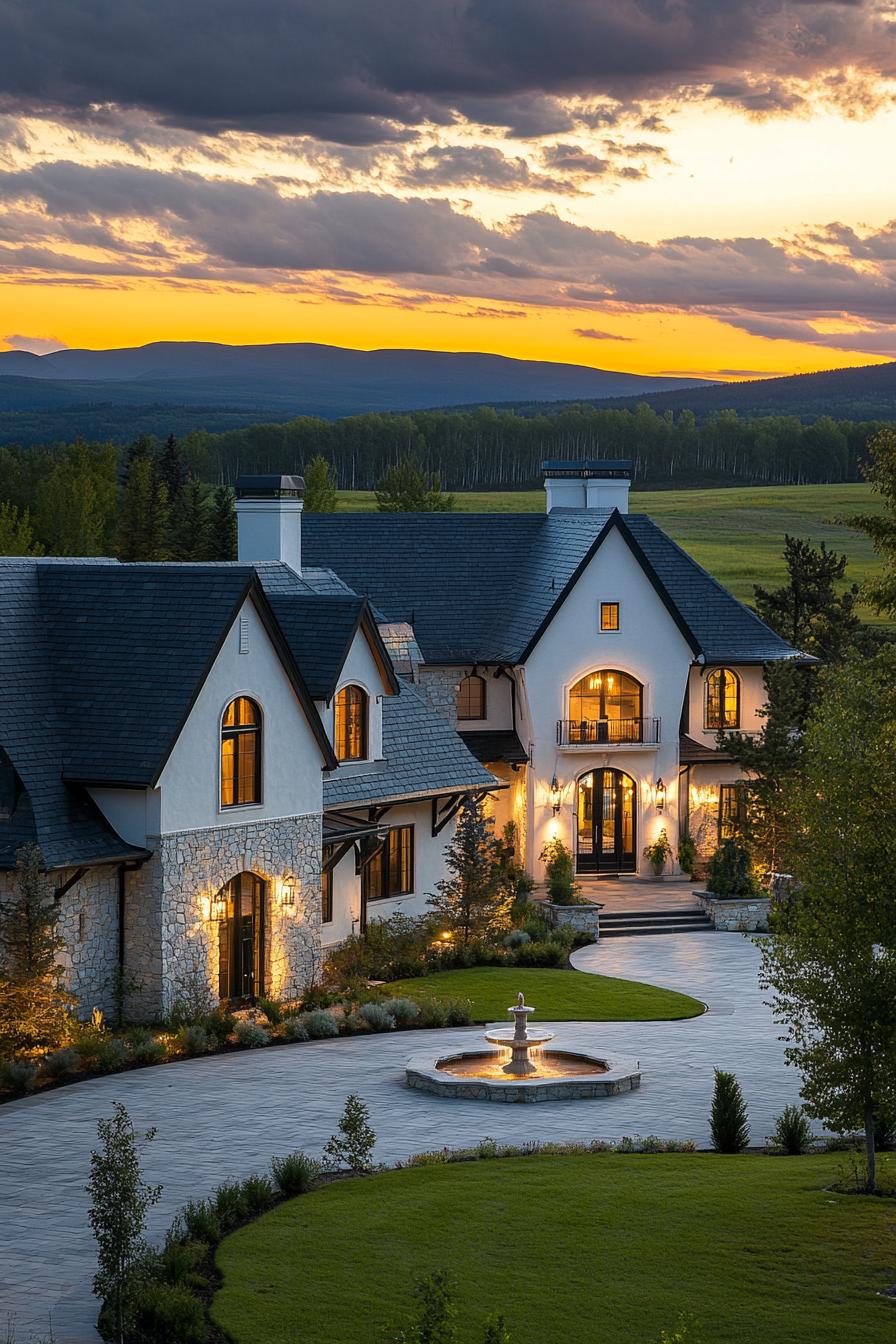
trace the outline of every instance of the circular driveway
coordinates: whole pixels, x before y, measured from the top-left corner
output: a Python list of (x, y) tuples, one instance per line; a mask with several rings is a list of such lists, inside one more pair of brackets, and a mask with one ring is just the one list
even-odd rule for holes
[(273, 1156), (301, 1148), (316, 1154), (335, 1129), (347, 1092), (356, 1091), (370, 1107), (380, 1161), (392, 1162), (424, 1149), (471, 1144), (488, 1135), (501, 1141), (618, 1139), (624, 1135), (688, 1139), (706, 1147), (714, 1066), (732, 1070), (740, 1078), (749, 1108), (754, 1143), (763, 1141), (784, 1104), (798, 1100), (799, 1076), (785, 1065), (779, 1034), (757, 986), (758, 951), (750, 940), (739, 934), (704, 933), (611, 939), (579, 950), (572, 958), (577, 969), (661, 984), (689, 993), (709, 1004), (704, 1016), (677, 1022), (554, 1024), (558, 1045), (599, 1047), (641, 1061), (642, 1088), (614, 1098), (511, 1106), (439, 1098), (405, 1088), (402, 1076), (407, 1056), (450, 1039), (453, 1047), (481, 1039), (481, 1029), (403, 1033), (315, 1042), (180, 1062), (85, 1082), (0, 1106), (3, 1183), (0, 1204), (0, 1319), (15, 1318), (17, 1344), (54, 1332), (55, 1344), (94, 1344), (96, 1307), (90, 1288), (94, 1257), (84, 1186), (98, 1118), (109, 1113), (113, 1100), (124, 1102), (138, 1128), (157, 1127), (157, 1138), (144, 1154), (146, 1178), (164, 1185), (162, 1201), (153, 1212), (152, 1235), (161, 1234), (185, 1200), (208, 1193), (222, 1180), (265, 1170)]

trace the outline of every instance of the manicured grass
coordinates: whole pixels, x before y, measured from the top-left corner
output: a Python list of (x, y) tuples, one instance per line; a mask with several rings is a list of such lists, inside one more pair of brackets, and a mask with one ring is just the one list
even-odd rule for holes
[[(646, 513), (741, 600), (752, 601), (754, 585), (778, 584), (783, 578), (782, 550), (785, 533), (803, 536), (818, 544), (821, 540), (849, 557), (848, 577), (859, 583), (880, 566), (867, 539), (832, 520), (861, 511), (880, 512), (880, 503), (866, 484), (778, 487), (738, 487), (727, 489), (633, 492), (630, 502), (631, 511)], [(471, 512), (541, 512), (544, 508), (544, 492), (540, 491), (457, 493), (458, 509)], [(338, 508), (355, 511), (376, 509), (373, 492), (341, 492)]]
[(217, 1252), (224, 1285), (214, 1301), (213, 1318), (242, 1344), (374, 1344), (385, 1326), (408, 1316), (414, 1280), (444, 1267), (457, 1282), (458, 1344), (481, 1344), (483, 1319), (501, 1309), (513, 1344), (653, 1344), (683, 1316), (688, 1321), (687, 1344), (879, 1344), (893, 1339), (896, 1305), (874, 1294), (896, 1282), (896, 1241), (892, 1201), (829, 1193), (841, 1164), (839, 1157), (770, 1158), (708, 1155), (598, 1156), (539, 1156), (405, 1170), (334, 1183), (288, 1203), (226, 1239)]
[(507, 1010), (521, 989), (541, 1021), (581, 1020), (618, 1021), (682, 1019), (696, 1016), (704, 1012), (704, 1005), (697, 1000), (681, 993), (643, 983), (568, 970), (494, 967), (477, 967), (391, 982), (387, 988), (390, 995), (410, 997), (419, 1000), (428, 997), (471, 1000), (473, 1019), (478, 1022), (509, 1021)]

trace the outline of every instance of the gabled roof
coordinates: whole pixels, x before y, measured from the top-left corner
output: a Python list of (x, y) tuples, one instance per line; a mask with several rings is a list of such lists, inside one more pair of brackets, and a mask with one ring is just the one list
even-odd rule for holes
[(483, 763), (504, 762), (510, 764), (523, 764), (528, 762), (528, 753), (514, 730), (493, 730), (458, 731), (461, 739), (477, 760)]
[(269, 593), (269, 599), (278, 623), (294, 652), (311, 695), (316, 700), (331, 700), (336, 690), (340, 673), (357, 632), (362, 631), (380, 672), (387, 694), (397, 694), (399, 690), (392, 664), (366, 599), (353, 595), (318, 596), (276, 590)]
[(765, 662), (796, 656), (798, 652), (777, 636), (645, 516), (558, 508), (547, 514), (309, 514), (303, 520), (303, 552), (310, 565), (336, 568), (353, 589), (368, 597), (387, 622), (411, 622), (425, 660), (430, 663), (514, 663), (523, 661), (611, 529), (621, 534), (678, 625), (696, 657), (708, 662)]

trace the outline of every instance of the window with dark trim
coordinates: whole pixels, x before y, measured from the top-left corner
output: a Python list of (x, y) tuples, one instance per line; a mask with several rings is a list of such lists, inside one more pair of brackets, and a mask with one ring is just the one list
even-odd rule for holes
[(708, 730), (729, 730), (738, 728), (740, 715), (740, 678), (729, 668), (714, 668), (706, 676), (704, 727)]
[(613, 632), (619, 630), (619, 602), (602, 602), (600, 605), (600, 630), (603, 632)]
[(413, 893), (414, 888), (415, 846), (413, 825), (392, 828), (380, 851), (365, 867), (367, 901), (380, 900)]
[(733, 838), (741, 833), (745, 819), (746, 801), (746, 794), (743, 782), (719, 785), (718, 836), (720, 842)]
[(321, 873), (321, 923), (333, 922), (333, 914), (332, 869), (324, 869)]
[(457, 697), (457, 717), (459, 721), (466, 720), (480, 720), (486, 718), (486, 686), (485, 679), (476, 673), (464, 678), (460, 684)]
[(257, 703), (246, 697), (237, 697), (227, 706), (222, 721), (220, 795), (222, 808), (261, 803), (261, 713)]
[(334, 745), (336, 757), (340, 761), (366, 760), (368, 753), (368, 696), (358, 685), (348, 685), (339, 690), (335, 698), (335, 718)]

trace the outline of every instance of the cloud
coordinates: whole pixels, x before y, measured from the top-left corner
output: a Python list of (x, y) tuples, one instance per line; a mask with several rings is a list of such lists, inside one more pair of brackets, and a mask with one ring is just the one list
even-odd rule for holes
[(582, 338), (594, 340), (631, 341), (633, 338), (604, 331), (592, 328), (576, 328), (573, 333)]
[(55, 337), (46, 337), (13, 334), (0, 337), (8, 349), (23, 351), (39, 355), (50, 353), (59, 350), (68, 348), (64, 342)]

